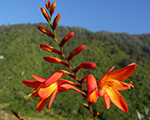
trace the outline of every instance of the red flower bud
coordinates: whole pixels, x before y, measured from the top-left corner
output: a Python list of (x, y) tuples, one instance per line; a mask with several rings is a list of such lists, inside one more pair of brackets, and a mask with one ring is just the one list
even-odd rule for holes
[(97, 84), (95, 77), (91, 74), (87, 76), (87, 82), (86, 80), (87, 86), (87, 91), (88, 99), (90, 103), (94, 103), (97, 102), (98, 95), (98, 91)]
[(53, 2), (51, 8), (50, 14), (53, 15), (54, 11), (55, 11), (56, 3), (57, 2)]
[(52, 63), (57, 63), (58, 64), (62, 62), (62, 60), (58, 58), (52, 57), (44, 57), (44, 61), (45, 60)]
[(63, 38), (60, 44), (61, 47), (63, 47), (65, 43), (69, 41), (74, 35), (74, 32), (71, 32)]
[(75, 68), (74, 72), (76, 72), (80, 69), (82, 68), (85, 69), (91, 69), (96, 67), (96, 64), (94, 63), (89, 62), (85, 62), (79, 65), (79, 66)]
[(61, 64), (66, 65), (64, 66), (69, 67), (69, 64), (65, 62), (58, 58), (52, 57), (44, 57), (44, 61), (45, 60), (52, 63)]
[(11, 110), (14, 115), (20, 120), (25, 120), (23, 118), (18, 115), (18, 113), (12, 110)]
[(54, 34), (45, 28), (40, 26), (38, 26), (38, 29), (42, 32), (53, 38), (54, 38)]
[(59, 13), (55, 18), (53, 22), (53, 30), (55, 30), (56, 29), (61, 16)]
[(49, 15), (46, 10), (42, 7), (41, 6), (41, 11), (48, 23), (50, 20), (50, 19)]
[(48, 11), (50, 11), (51, 3), (52, 2), (48, 1), (45, 3), (45, 5)]
[(89, 110), (89, 105), (85, 104), (87, 103), (82, 103), (85, 108)]
[(51, 52), (57, 53), (57, 54), (61, 55), (61, 51), (59, 51), (55, 49), (51, 46), (46, 45), (42, 44), (40, 44), (40, 47), (45, 50)]
[(84, 50), (85, 46), (83, 45), (81, 45), (74, 50), (72, 52), (69, 56), (68, 58), (69, 62), (72, 58), (73, 57), (78, 54), (82, 51)]

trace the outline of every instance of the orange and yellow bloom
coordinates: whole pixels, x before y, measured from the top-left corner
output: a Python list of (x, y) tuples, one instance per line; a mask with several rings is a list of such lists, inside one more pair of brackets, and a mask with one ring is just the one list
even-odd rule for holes
[(111, 72), (114, 68), (115, 66), (112, 67), (97, 83), (100, 87), (99, 94), (99, 96), (103, 96), (103, 97), (105, 104), (106, 108), (109, 109), (110, 107), (110, 100), (120, 109), (125, 112), (129, 111), (128, 110), (128, 107), (126, 102), (125, 101), (123, 97), (118, 91), (126, 90), (130, 88), (130, 87), (134, 85), (130, 82), (131, 83), (127, 83), (121, 82), (124, 80), (128, 78), (134, 71), (136, 67), (136, 63), (132, 63), (125, 67), (114, 71), (112, 72)]
[(81, 95), (82, 93), (82, 92), (76, 88), (71, 85), (77, 86), (76, 85), (78, 84), (74, 84), (76, 83), (63, 79), (60, 79), (60, 78), (63, 74), (62, 72), (58, 71), (56, 72), (52, 75), (52, 76), (47, 79), (40, 77), (38, 77), (34, 75), (31, 76), (35, 79), (37, 80), (35, 81), (27, 80), (23, 80), (23, 83), (27, 86), (32, 88), (36, 88), (35, 89), (32, 93), (27, 96), (24, 97), (27, 99), (32, 95), (34, 97), (39, 97), (41, 98), (37, 106), (37, 110), (40, 111), (42, 110), (46, 103), (49, 99), (51, 97), (48, 107), (49, 110), (55, 97), (57, 93), (64, 92), (64, 91), (72, 89), (80, 93)]

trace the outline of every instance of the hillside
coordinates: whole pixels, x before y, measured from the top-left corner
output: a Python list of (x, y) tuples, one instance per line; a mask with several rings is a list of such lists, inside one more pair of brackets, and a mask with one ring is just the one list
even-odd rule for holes
[[(43, 50), (38, 46), (41, 44), (48, 44), (56, 48), (58, 48), (52, 39), (40, 32), (37, 28), (38, 26), (42, 26), (49, 29), (48, 25), (44, 23), (40, 23), (38, 24), (24, 24), (5, 26), (0, 26), (0, 93), (0, 104), (10, 104), (7, 106), (0, 109), (8, 111), (11, 110), (20, 111), (20, 115), (26, 116), (25, 115), (37, 117), (49, 116), (52, 117), (62, 116), (67, 119), (71, 120), (87, 118), (88, 115), (90, 118), (89, 112), (83, 107), (81, 102), (83, 98), (79, 95), (73, 91), (69, 91), (57, 95), (55, 100), (50, 110), (44, 107), (43, 111), (39, 113), (36, 109), (36, 106), (39, 101), (31, 96), (28, 101), (23, 97), (32, 92), (33, 89), (29, 88), (22, 84), (23, 79), (34, 79), (30, 76), (33, 74), (47, 78), (56, 71), (65, 68), (63, 66), (49, 63), (43, 60), (43, 56), (54, 56), (59, 57), (56, 55)], [(67, 55), (78, 46), (84, 44), (86, 47), (84, 51), (79, 55), (73, 58), (73, 62), (72, 66), (76, 66), (83, 62), (93, 62), (98, 66), (91, 70), (80, 70), (77, 78), (81, 78), (86, 75), (92, 73), (98, 81), (112, 66), (116, 66), (115, 70), (116, 69), (123, 67), (133, 62), (137, 62), (137, 68), (135, 72), (125, 82), (133, 81), (134, 87), (129, 90), (121, 92), (127, 102), (129, 108), (129, 112), (125, 113), (119, 110), (115, 105), (111, 104), (111, 108), (108, 110), (105, 108), (103, 99), (101, 98), (98, 99), (98, 103), (92, 106), (95, 110), (99, 110), (101, 112), (99, 118), (103, 120), (122, 120), (133, 120), (137, 119), (137, 115), (136, 110), (138, 110), (142, 113), (144, 113), (144, 106), (150, 108), (150, 74), (150, 34), (135, 35), (131, 35), (126, 33), (113, 33), (101, 31), (94, 33), (88, 30), (78, 27), (68, 27), (58, 26), (57, 32), (58, 40), (61, 40), (64, 36), (70, 32), (75, 32), (74, 36), (65, 46), (64, 51)], [(67, 76), (63, 76), (65, 79), (71, 79)]]

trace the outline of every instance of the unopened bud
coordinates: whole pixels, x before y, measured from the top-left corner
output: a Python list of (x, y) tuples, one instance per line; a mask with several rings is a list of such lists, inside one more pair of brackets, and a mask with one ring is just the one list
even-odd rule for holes
[(53, 22), (53, 30), (55, 30), (56, 29), (61, 16), (59, 13), (55, 18)]
[(41, 11), (47, 21), (48, 23), (50, 19), (49, 15), (46, 10), (42, 7), (41, 6)]
[(69, 56), (68, 59), (69, 61), (76, 55), (83, 51), (85, 47), (84, 45), (81, 45), (74, 50), (72, 52)]
[(54, 34), (45, 28), (40, 26), (38, 26), (38, 29), (42, 32), (53, 38), (54, 38)]
[(53, 15), (54, 11), (55, 11), (56, 3), (57, 2), (53, 2), (51, 8), (50, 14)]
[(58, 58), (54, 57), (44, 57), (44, 61), (45, 60), (49, 62), (58, 64), (62, 64), (67, 67), (69, 67), (69, 64), (65, 62)]
[(85, 108), (89, 110), (89, 105), (85, 104), (87, 103), (82, 103)]
[(42, 44), (40, 44), (40, 47), (45, 50), (51, 52), (57, 53), (57, 54), (61, 55), (61, 51), (56, 50), (56, 49), (51, 46), (46, 45)]
[(45, 60), (49, 62), (58, 64), (62, 62), (62, 60), (58, 58), (52, 57), (44, 57), (44, 61)]
[(51, 3), (52, 2), (48, 1), (45, 3), (45, 5), (48, 11), (50, 11)]
[(76, 72), (80, 69), (82, 68), (83, 69), (92, 69), (96, 67), (96, 64), (94, 63), (89, 62), (85, 62), (79, 65), (79, 66), (75, 68), (74, 72)]
[(62, 40), (60, 44), (61, 47), (63, 47), (65, 43), (69, 41), (74, 35), (74, 32), (71, 32), (65, 36)]

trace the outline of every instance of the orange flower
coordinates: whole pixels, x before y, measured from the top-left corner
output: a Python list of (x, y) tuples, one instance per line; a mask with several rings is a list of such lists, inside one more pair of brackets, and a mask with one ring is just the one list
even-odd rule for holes
[(54, 99), (56, 95), (56, 93), (64, 92), (64, 91), (72, 89), (80, 93), (81, 95), (82, 93), (82, 92), (76, 88), (70, 85), (76, 85), (74, 86), (78, 85), (73, 82), (67, 80), (61, 79), (60, 78), (64, 73), (60, 71), (56, 71), (58, 72), (55, 72), (52, 76), (47, 79), (40, 77), (38, 77), (34, 75), (32, 75), (33, 78), (37, 80), (38, 81), (24, 80), (23, 79), (23, 83), (27, 86), (33, 88), (35, 88), (35, 90), (30, 94), (24, 97), (28, 100), (28, 98), (32, 95), (34, 97), (39, 97), (41, 98), (37, 106), (37, 110), (40, 111), (42, 110), (46, 103), (49, 99), (51, 97), (48, 107), (49, 110), (51, 106)]
[(134, 71), (136, 67), (136, 63), (132, 63), (125, 67), (114, 71), (112, 72), (111, 72), (114, 68), (115, 66), (112, 67), (97, 83), (101, 88), (100, 88), (99, 92), (99, 96), (103, 96), (103, 97), (105, 104), (106, 108), (109, 109), (110, 107), (110, 100), (120, 109), (125, 112), (129, 111), (128, 110), (128, 107), (126, 102), (125, 101), (123, 97), (118, 91), (129, 89), (132, 85), (133, 88), (133, 84), (130, 82), (131, 83), (127, 83), (121, 82), (124, 80), (128, 78)]
[(98, 90), (96, 81), (95, 77), (91, 74), (87, 76), (87, 91), (88, 99), (90, 103), (94, 103), (97, 102), (98, 94)]

